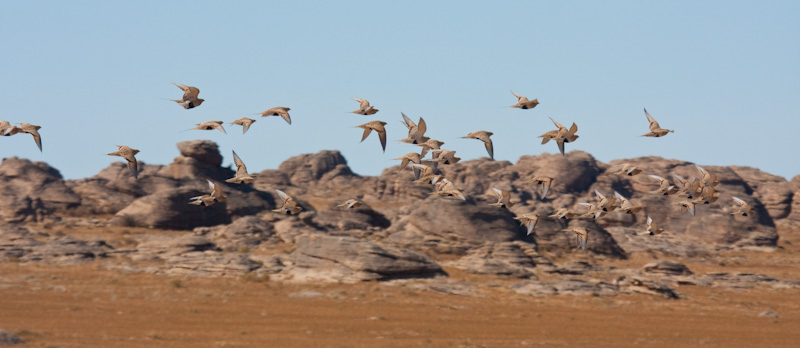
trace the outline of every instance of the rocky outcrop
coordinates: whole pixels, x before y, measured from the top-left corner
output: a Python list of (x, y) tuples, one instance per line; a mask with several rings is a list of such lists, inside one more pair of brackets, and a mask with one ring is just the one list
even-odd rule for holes
[(0, 218), (5, 222), (42, 221), (56, 211), (65, 211), (76, 208), (81, 202), (81, 198), (72, 191), (66, 184), (59, 171), (43, 162), (33, 162), (15, 157), (4, 158), (0, 166), (0, 187), (4, 188), (0, 197)]
[(375, 243), (354, 237), (338, 236), (329, 236), (321, 234), (302, 235), (296, 242), (297, 247), (291, 255), (293, 269), (290, 273), (293, 279), (313, 279), (327, 281), (340, 281), (349, 282), (365, 280), (405, 278), (416, 277), (429, 277), (443, 274), (441, 267), (430, 260), (423, 254), (409, 250)]

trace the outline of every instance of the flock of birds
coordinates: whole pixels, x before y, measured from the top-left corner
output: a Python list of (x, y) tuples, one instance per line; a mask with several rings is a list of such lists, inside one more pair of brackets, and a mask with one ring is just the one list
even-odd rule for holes
[[(427, 125), (421, 116), (416, 123), (402, 112), (403, 123), (408, 129), (408, 135), (401, 142), (421, 146), (421, 151), (408, 153), (396, 159), (401, 161), (400, 170), (411, 167), (415, 182), (431, 184), (434, 188), (434, 194), (467, 200), (462, 190), (442, 175), (438, 166), (455, 164), (461, 160), (453, 151), (442, 148), (444, 142), (425, 136)], [(679, 207), (680, 211), (695, 215), (695, 205), (715, 203), (718, 197), (715, 187), (719, 184), (716, 175), (696, 165), (700, 175), (688, 179), (672, 174), (675, 184), (658, 175), (648, 175), (659, 183), (659, 188), (649, 193), (683, 198), (673, 204)], [(595, 189), (596, 203), (582, 202), (577, 204), (587, 209), (581, 214), (568, 208), (561, 208), (551, 214), (549, 218), (562, 219), (583, 218), (598, 219), (610, 212), (634, 214), (644, 209), (644, 205), (635, 204), (615, 190), (614, 197), (607, 197)], [(574, 122), (568, 129), (550, 117), (556, 128), (538, 136), (544, 145), (552, 140), (556, 143), (561, 154), (565, 155), (565, 144), (576, 141), (578, 128)], [(42, 150), (40, 126), (24, 123), (13, 126), (7, 121), (0, 121), (0, 135), (9, 136), (21, 133), (31, 134), (38, 148)], [(225, 201), (227, 197), (219, 183), (207, 180), (210, 193), (189, 198), (189, 204), (208, 206)], [(182, 99), (172, 100), (185, 109), (190, 109), (200, 106), (204, 100), (199, 97), (199, 88), (173, 83), (184, 92)], [(385, 126), (386, 122), (375, 120), (356, 126), (363, 129), (361, 143), (375, 130), (382, 148), (385, 153), (387, 138)], [(135, 155), (140, 151), (123, 145), (117, 145), (118, 150), (107, 155), (124, 157), (132, 177), (138, 179), (139, 169)], [(250, 184), (255, 180), (237, 154), (232, 150), (237, 174), (225, 182), (236, 184)], [(478, 129), (461, 138), (479, 140), (483, 142), (490, 159), (494, 160), (494, 149), (491, 137), (494, 133)], [(280, 190), (276, 190), (283, 202), (281, 207), (272, 211), (287, 214), (297, 214), (303, 209), (292, 197)], [(532, 186), (541, 187), (541, 200), (546, 197), (555, 177), (537, 175), (525, 182)], [(656, 120), (644, 109), (650, 131), (642, 136), (651, 137), (662, 137), (675, 131), (662, 128)], [(510, 192), (492, 187), (498, 201), (489, 205), (507, 209), (514, 205)], [(542, 215), (534, 212), (515, 217), (526, 229), (529, 236)], [(585, 250), (590, 229), (585, 227), (574, 227), (565, 231), (575, 234), (578, 248)], [(273, 107), (259, 114), (263, 117), (270, 116), (280, 116), (291, 126), (290, 107)], [(365, 99), (352, 98), (361, 105), (351, 113), (367, 116), (379, 112)], [(510, 108), (533, 109), (539, 104), (538, 98), (531, 100), (512, 91), (518, 102)], [(737, 197), (733, 197), (736, 209), (732, 214), (747, 216), (753, 211), (748, 203)], [(207, 121), (198, 124), (193, 130), (218, 130), (226, 134), (222, 121)], [(630, 164), (623, 164), (614, 174), (633, 176), (640, 174), (642, 170)], [(665, 232), (647, 215), (647, 230), (642, 234), (655, 235)], [(244, 116), (229, 124), (242, 126), (244, 135), (256, 120)], [(361, 206), (362, 202), (351, 199), (338, 206), (352, 209)], [(430, 151), (431, 159), (424, 159)]]

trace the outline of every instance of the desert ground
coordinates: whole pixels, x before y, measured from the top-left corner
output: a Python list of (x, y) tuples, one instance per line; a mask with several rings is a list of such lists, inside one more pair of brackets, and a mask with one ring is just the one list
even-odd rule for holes
[[(514, 279), (473, 274), (445, 267), (451, 281), (478, 283), (477, 294), (460, 295), (416, 287), (405, 281), (345, 283), (299, 283), (244, 276), (216, 277), (170, 276), (128, 271), (105, 259), (73, 265), (9, 262), (0, 262), (0, 328), (22, 337), (29, 347), (148, 347), (486, 347), (569, 346), (621, 347), (626, 346), (670, 347), (795, 347), (800, 340), (800, 290), (757, 286), (735, 289), (689, 286), (676, 288), (683, 298), (678, 300), (640, 294), (608, 296), (531, 296), (518, 294), (505, 287)], [(779, 241), (779, 248), (771, 252), (730, 251), (713, 260), (680, 261), (696, 272), (732, 271), (760, 273), (782, 279), (797, 279), (800, 272), (800, 238), (790, 234)], [(634, 267), (651, 259), (650, 254), (634, 254), (626, 260), (602, 260), (609, 266)], [(97, 230), (102, 237), (114, 242), (113, 232)], [(577, 252), (565, 258), (584, 258)], [(81, 237), (89, 237), (90, 232), (74, 233)], [(768, 311), (779, 317), (761, 315)]]

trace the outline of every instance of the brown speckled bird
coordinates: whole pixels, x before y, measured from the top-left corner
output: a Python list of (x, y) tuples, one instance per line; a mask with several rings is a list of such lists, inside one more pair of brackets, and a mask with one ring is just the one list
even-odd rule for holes
[(276, 212), (283, 213), (289, 215), (293, 215), (298, 213), (302, 211), (302, 207), (298, 205), (298, 203), (290, 196), (284, 192), (276, 189), (276, 191), (279, 195), (283, 202), (281, 207), (277, 209), (271, 211)]
[(526, 227), (527, 231), (527, 235), (530, 235), (533, 231), (538, 221), (541, 216), (536, 213), (528, 213), (516, 217), (513, 219), (520, 221), (520, 224)]
[(367, 100), (363, 99), (355, 98), (351, 98), (354, 100), (360, 103), (360, 106), (358, 110), (353, 111), (351, 112), (357, 114), (362, 115), (372, 115), (378, 112), (379, 110), (370, 105), (370, 104)]
[(243, 134), (245, 134), (253, 123), (257, 121), (246, 117), (242, 117), (230, 123), (232, 125), (239, 125), (243, 126)]
[(31, 134), (37, 146), (41, 153), (42, 149), (41, 137), (38, 131), (41, 127), (41, 126), (24, 123), (18, 123), (19, 127), (13, 126), (5, 128), (3, 135), (8, 136), (13, 135), (19, 133), (24, 133)]
[(362, 143), (368, 136), (374, 129), (378, 134), (381, 145), (384, 153), (386, 146), (386, 141), (387, 137), (385, 128), (386, 122), (378, 121), (372, 121), (358, 126), (356, 127), (364, 129), (361, 141)]
[(749, 216), (752, 212), (752, 208), (748, 203), (743, 200), (739, 198), (734, 196), (733, 199), (736, 204), (736, 206), (737, 210), (731, 214), (736, 215)]
[(236, 173), (234, 177), (226, 180), (226, 182), (230, 183), (245, 184), (249, 184), (253, 182), (255, 178), (247, 172), (247, 169), (245, 165), (238, 155), (232, 150), (233, 157), (234, 163), (237, 168)]
[(654, 137), (661, 137), (673, 132), (675, 130), (669, 130), (661, 128), (658, 122), (649, 114), (645, 107), (644, 112), (646, 117), (650, 124), (649, 125), (650, 132), (649, 132), (641, 136)]
[(418, 123), (414, 123), (411, 119), (401, 112), (401, 116), (403, 117), (403, 123), (408, 129), (408, 134), (407, 138), (400, 140), (405, 143), (416, 144), (420, 144), (424, 143), (430, 139), (429, 137), (425, 137), (424, 135), (427, 129), (426, 123), (421, 116)]
[(196, 125), (198, 126), (191, 129), (192, 130), (211, 130), (216, 129), (220, 131), (225, 134), (227, 134), (225, 130), (222, 125), (224, 121), (207, 121)]
[(532, 109), (538, 105), (539, 104), (538, 99), (535, 99), (531, 101), (529, 101), (527, 97), (517, 94), (512, 91), (511, 92), (514, 96), (518, 98), (518, 102), (515, 104), (508, 107), (514, 108), (527, 109)]
[(261, 112), (260, 115), (264, 117), (269, 116), (279, 116), (283, 118), (290, 126), (292, 122), (291, 118), (288, 112), (288, 111), (292, 110), (288, 107), (274, 107)]
[(118, 149), (117, 151), (107, 154), (110, 156), (118, 156), (122, 157), (126, 160), (128, 168), (135, 179), (138, 179), (138, 163), (135, 157), (136, 154), (140, 152), (139, 150), (131, 148), (127, 146), (117, 145)]
[(182, 106), (185, 109), (191, 109), (200, 105), (201, 105), (204, 99), (197, 98), (200, 92), (198, 88), (184, 85), (172, 82), (172, 83), (185, 92), (181, 100), (172, 100)]
[(211, 193), (203, 195), (190, 198), (189, 204), (198, 205), (210, 206), (218, 202), (222, 202), (226, 200), (227, 196), (223, 194), (222, 188), (219, 184), (211, 181), (212, 180), (207, 180)]
[(587, 249), (588, 236), (591, 231), (591, 229), (584, 227), (574, 227), (564, 231), (574, 233), (576, 236), (577, 247), (583, 250)]
[(493, 145), (492, 141), (490, 137), (494, 133), (486, 131), (481, 130), (475, 131), (470, 133), (462, 138), (469, 139), (474, 139), (481, 140), (484, 144), (487, 151), (489, 155), (490, 159), (494, 160), (493, 153)]
[(492, 189), (498, 200), (496, 203), (491, 203), (490, 205), (508, 209), (512, 207), (515, 203), (511, 201), (510, 192), (500, 189), (496, 188), (492, 188)]

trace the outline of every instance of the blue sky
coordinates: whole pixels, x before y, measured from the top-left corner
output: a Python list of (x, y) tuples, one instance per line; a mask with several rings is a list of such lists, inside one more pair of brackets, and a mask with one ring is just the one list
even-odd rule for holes
[[(0, 1), (0, 67), (0, 120), (41, 124), (44, 152), (40, 154), (27, 134), (0, 139), (0, 157), (19, 156), (50, 163), (67, 178), (89, 177), (120, 158), (106, 156), (118, 143), (142, 150), (137, 157), (145, 163), (168, 164), (178, 153), (175, 142), (207, 138), (220, 144), (225, 165), (232, 163), (230, 151), (235, 150), (253, 172), (274, 168), (290, 156), (327, 149), (340, 149), (355, 172), (371, 176), (398, 162), (391, 160), (419, 148), (397, 142), (408, 132), (401, 124), (401, 111), (416, 120), (422, 115), (428, 123), (428, 133), (465, 160), (486, 156), (480, 142), (458, 138), (478, 129), (494, 132), (495, 159), (515, 162), (520, 156), (557, 152), (556, 144), (541, 145), (537, 136), (552, 128), (549, 116), (566, 125), (576, 122), (580, 139), (566, 148), (586, 151), (603, 161), (649, 155), (680, 159), (707, 165), (748, 165), (791, 179), (800, 173), (799, 139), (800, 125), (800, 20), (800, 2), (685, 1), (431, 2), (218, 2)], [(183, 131), (205, 120), (231, 121), (276, 106), (291, 106), (292, 126), (275, 117), (260, 118), (243, 137), (240, 126), (225, 126), (229, 131)], [(187, 111), (167, 100), (182, 96), (172, 81), (199, 87), (205, 104)], [(389, 143), (384, 155), (374, 134), (360, 144), (361, 130), (353, 127), (375, 119), (386, 121)], [(643, 106), (672, 134), (659, 139), (639, 137), (648, 131)], [(533, 111), (504, 108), (516, 102), (509, 89), (541, 102)], [(348, 113), (359, 106), (351, 97), (367, 98), (380, 112), (370, 117)]]

